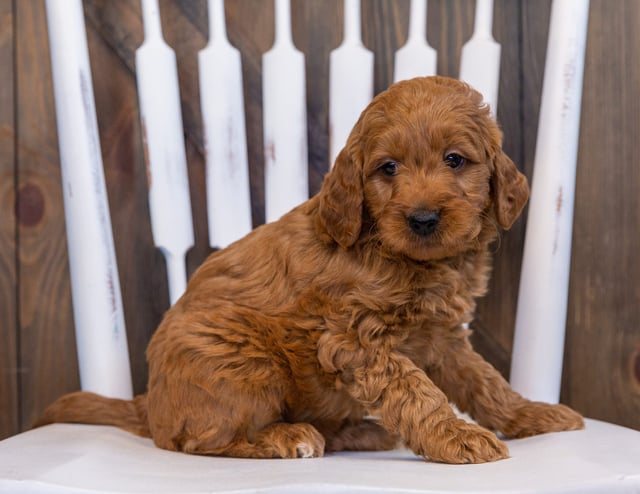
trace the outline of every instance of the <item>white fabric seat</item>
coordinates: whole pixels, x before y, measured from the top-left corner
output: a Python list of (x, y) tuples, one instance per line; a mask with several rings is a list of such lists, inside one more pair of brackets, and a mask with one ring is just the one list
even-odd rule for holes
[(296, 493), (388, 493), (502, 492), (605, 493), (640, 493), (640, 432), (594, 420), (586, 420), (586, 430), (543, 435), (525, 439), (508, 441), (511, 458), (493, 463), (477, 465), (449, 465), (426, 462), (407, 450), (383, 452), (347, 452), (330, 454), (322, 458), (293, 460), (253, 460), (194, 456), (157, 449), (149, 439), (143, 439), (113, 427), (64, 424), (57, 424), (24, 433), (0, 442), (0, 493), (81, 493), (94, 492), (119, 493)]

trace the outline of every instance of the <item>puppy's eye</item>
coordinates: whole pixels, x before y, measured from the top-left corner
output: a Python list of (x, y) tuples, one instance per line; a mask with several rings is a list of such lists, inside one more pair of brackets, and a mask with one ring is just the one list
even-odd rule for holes
[(383, 173), (388, 176), (395, 176), (398, 172), (398, 164), (395, 162), (390, 161), (383, 164), (380, 168)]
[(465, 158), (458, 154), (454, 153), (449, 153), (445, 158), (445, 162), (450, 168), (454, 169), (458, 169), (462, 167), (466, 162)]

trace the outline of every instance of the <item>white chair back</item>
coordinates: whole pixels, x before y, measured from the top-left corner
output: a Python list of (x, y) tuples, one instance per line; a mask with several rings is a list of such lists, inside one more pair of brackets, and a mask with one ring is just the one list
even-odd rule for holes
[[(554, 0), (533, 184), (511, 372), (514, 385), (527, 397), (554, 402), (559, 400), (566, 313), (581, 91), (589, 0)], [(149, 182), (149, 202), (155, 242), (167, 259), (171, 303), (175, 302), (185, 288), (186, 272), (184, 256), (193, 239), (175, 55), (162, 38), (157, 0), (142, 1), (146, 40), (135, 55)], [(210, 43), (200, 54), (200, 76), (206, 145), (209, 233), (212, 245), (224, 246), (248, 232), (251, 222), (249, 184), (242, 96), (242, 79), (239, 53), (227, 42), (222, 0), (210, 1)], [(292, 45), (290, 0), (276, 0), (276, 42), (263, 58), (264, 149), (266, 219), (271, 222), (308, 197), (305, 57)], [(87, 158), (72, 153), (78, 146), (77, 135), (83, 136), (97, 172), (86, 174), (73, 172), (74, 180), (84, 180), (78, 188), (91, 191), (92, 182), (103, 184), (97, 132), (81, 119), (64, 119), (67, 98), (75, 94), (79, 110), (86, 104), (93, 108), (90, 79), (77, 80), (69, 53), (84, 53), (82, 73), (89, 74), (80, 1), (47, 0), (55, 87), (61, 121), (60, 141), (62, 168), (81, 167)], [(373, 54), (361, 44), (359, 0), (345, 0), (345, 41), (330, 54), (330, 101), (331, 155), (333, 160), (359, 113), (373, 96)], [(496, 114), (501, 49), (492, 36), (493, 1), (478, 1), (474, 34), (463, 48), (460, 72), (465, 81), (484, 90), (487, 102)], [(85, 323), (79, 316), (76, 320), (83, 389), (98, 391), (117, 388), (120, 395), (130, 389), (128, 374), (104, 372), (105, 358), (84, 357), (89, 348), (103, 348), (104, 332), (95, 330), (93, 318)], [(78, 225), (89, 223), (91, 215), (106, 215), (106, 198), (102, 192), (103, 203), (89, 197), (84, 207), (67, 207), (70, 245), (77, 241)], [(87, 267), (76, 267), (77, 262), (87, 264), (79, 248), (69, 257), (73, 272), (81, 271), (91, 278), (106, 279)], [(86, 288), (74, 288), (74, 307), (79, 311), (88, 304)], [(119, 340), (112, 351), (120, 363), (126, 363), (126, 345)], [(426, 2), (414, 1), (411, 11), (426, 19)], [(105, 376), (108, 383), (89, 385), (88, 374)], [(424, 34), (414, 26), (415, 35), (408, 37), (407, 48)], [(554, 167), (554, 156), (562, 155), (564, 166)], [(65, 141), (64, 128), (77, 138)], [(105, 293), (106, 304), (119, 294)], [(401, 56), (406, 47), (399, 49), (399, 63), (406, 63)], [(114, 267), (112, 249), (107, 266)], [(95, 239), (108, 239), (106, 232)], [(95, 252), (92, 245), (82, 252)], [(92, 364), (101, 371), (86, 368)]]

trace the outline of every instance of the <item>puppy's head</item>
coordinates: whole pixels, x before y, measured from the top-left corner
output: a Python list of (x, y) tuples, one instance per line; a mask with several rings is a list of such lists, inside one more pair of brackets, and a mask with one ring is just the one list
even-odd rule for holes
[(321, 226), (343, 248), (353, 245), (360, 237), (364, 218), (373, 226), (367, 230), (374, 232), (384, 246), (392, 251), (417, 260), (439, 259), (460, 253), (478, 244), (483, 232), (497, 225), (507, 230), (519, 215), (528, 198), (528, 187), (526, 179), (502, 150), (502, 134), (482, 102), (482, 96), (467, 85), (454, 79), (439, 77), (429, 77), (400, 82), (377, 96), (361, 115), (325, 181), (320, 195), (319, 218)]

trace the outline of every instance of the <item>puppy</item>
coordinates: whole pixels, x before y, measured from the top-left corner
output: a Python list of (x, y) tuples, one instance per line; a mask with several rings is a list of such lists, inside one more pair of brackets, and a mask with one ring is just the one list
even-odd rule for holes
[[(387, 450), (402, 442), (416, 453), (433, 461), (452, 463), (482, 463), (508, 457), (507, 447), (494, 432), (513, 438), (583, 427), (582, 417), (567, 407), (528, 401), (512, 390), (498, 372), (471, 349), (465, 324), (472, 320), (476, 298), (485, 294), (490, 268), (490, 248), (500, 229), (508, 229), (519, 215), (528, 197), (527, 181), (501, 149), (501, 133), (479, 94), (460, 81), (439, 77), (401, 81), (376, 97), (361, 115), (318, 194), (277, 221), (260, 227), (228, 248), (212, 254), (194, 274), (183, 297), (167, 313), (148, 346), (149, 378), (147, 393), (127, 402), (82, 392), (64, 396), (48, 408), (38, 425), (54, 422), (108, 423), (152, 439), (158, 447), (186, 453), (258, 458), (318, 457), (331, 450)], [(457, 418), (448, 402), (471, 415), (479, 426)]]

